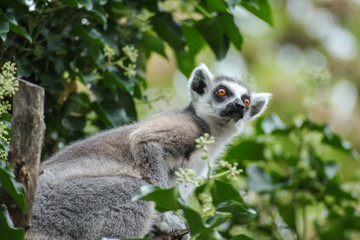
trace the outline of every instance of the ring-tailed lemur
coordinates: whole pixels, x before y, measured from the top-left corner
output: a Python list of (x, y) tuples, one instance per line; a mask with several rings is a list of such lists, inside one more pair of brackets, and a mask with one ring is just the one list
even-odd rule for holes
[[(153, 203), (144, 201), (131, 201), (132, 196), (144, 185), (153, 184), (163, 187), (172, 187), (176, 182), (175, 171), (179, 168), (195, 169), (198, 176), (204, 176), (207, 172), (207, 164), (201, 157), (201, 150), (195, 149), (195, 140), (207, 132), (217, 139), (209, 148), (209, 155), (212, 161), (235, 134), (241, 131), (245, 123), (259, 116), (265, 109), (271, 96), (269, 93), (253, 93), (243, 84), (227, 76), (213, 76), (203, 63), (194, 70), (188, 83), (191, 99), (189, 105), (183, 110), (157, 115), (141, 122), (103, 132), (88, 138), (69, 145), (42, 164), (43, 174), (39, 177), (32, 218), (32, 227), (27, 234), (27, 239), (101, 239), (101, 237), (120, 238), (129, 238), (142, 237), (154, 228), (164, 232), (169, 232), (185, 229), (186, 225), (179, 217), (170, 212), (160, 214), (155, 211)], [(181, 194), (186, 199), (191, 190), (181, 188)]]

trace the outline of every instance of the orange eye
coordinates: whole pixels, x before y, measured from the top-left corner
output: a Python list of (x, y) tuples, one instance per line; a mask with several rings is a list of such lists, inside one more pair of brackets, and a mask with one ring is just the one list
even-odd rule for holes
[(220, 96), (225, 96), (227, 93), (225, 89), (221, 88), (217, 90), (217, 94)]
[(250, 104), (250, 100), (248, 99), (244, 99), (243, 102), (246, 107), (248, 107)]

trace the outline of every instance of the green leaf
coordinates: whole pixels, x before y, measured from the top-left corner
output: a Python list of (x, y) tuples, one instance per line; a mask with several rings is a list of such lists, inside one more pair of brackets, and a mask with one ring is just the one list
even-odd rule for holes
[(195, 57), (192, 55), (187, 53), (185, 54), (181, 54), (177, 52), (175, 52), (176, 59), (177, 65), (179, 69), (185, 76), (185, 77), (189, 78), (193, 70), (196, 66)]
[(85, 93), (78, 93), (74, 92), (67, 96), (66, 100), (63, 105), (61, 111), (63, 117), (65, 117), (75, 112), (77, 113), (81, 113), (83, 109), (83, 111), (87, 112), (87, 109), (90, 103), (89, 95)]
[(107, 28), (107, 22), (106, 13), (103, 8), (103, 7), (99, 5), (95, 5), (97, 6), (92, 10), (92, 13), (94, 13), (94, 17), (95, 19), (103, 28), (105, 31)]
[(336, 198), (338, 203), (342, 200), (345, 199), (343, 200), (357, 201), (357, 197), (351, 192), (348, 191), (343, 188), (343, 186), (333, 180), (331, 180), (331, 182), (330, 180), (326, 186), (325, 193), (326, 194), (331, 195), (335, 197)]
[(344, 151), (349, 153), (352, 154), (355, 159), (359, 160), (360, 158), (359, 153), (353, 148), (351, 143), (348, 142), (339, 136), (331, 132), (331, 131), (330, 127), (326, 126), (322, 127), (318, 126), (316, 127), (320, 128), (325, 135), (324, 139), (323, 140), (324, 143)]
[(238, 144), (230, 146), (224, 158), (224, 160), (231, 162), (235, 162), (243, 160), (249, 160), (254, 161), (263, 160), (264, 158), (264, 153), (265, 145), (262, 143), (258, 143), (253, 140), (244, 140)]
[(241, 49), (243, 43), (243, 39), (238, 28), (235, 24), (233, 15), (227, 12), (223, 12), (225, 13), (220, 13), (217, 18), (221, 25), (225, 33), (230, 39), (230, 40), (238, 50), (242, 50)]
[(21, 78), (22, 77), (26, 78), (25, 79), (31, 75), (34, 70), (34, 66), (32, 64), (29, 60), (25, 58), (26, 59), (18, 59), (20, 60), (16, 61), (17, 71), (17, 76)]
[(267, 0), (241, 0), (240, 3), (240, 5), (259, 18), (271, 25), (273, 25), (272, 14), (270, 6)]
[(98, 102), (93, 102), (92, 104), (91, 102), (90, 108), (95, 111), (95, 112), (101, 121), (105, 124), (106, 128), (110, 128), (114, 127), (114, 126), (111, 121), (107, 115), (105, 111)]
[(204, 45), (205, 47), (205, 42), (203, 38), (199, 33), (193, 26), (193, 21), (189, 20), (184, 24), (182, 25), (182, 29), (184, 37), (185, 37), (188, 48), (184, 54), (175, 51), (176, 60), (180, 71), (188, 78), (191, 74), (196, 65), (195, 57), (203, 47)]
[(8, 20), (10, 24), (10, 31), (11, 31), (20, 36), (25, 38), (31, 43), (32, 43), (32, 39), (30, 35), (27, 33), (26, 29), (18, 24), (14, 16), (8, 14), (7, 17)]
[(315, 170), (321, 177), (325, 178), (324, 165), (322, 161), (315, 153), (314, 147), (308, 146), (308, 151), (309, 155), (308, 157), (310, 164), (311, 168)]
[[(7, 147), (4, 143), (0, 141), (0, 149), (6, 152), (7, 152)], [(3, 159), (0, 159), (0, 161), (3, 161)]]
[(220, 234), (218, 231), (211, 229), (207, 229), (207, 230), (203, 232), (200, 234), (201, 238), (201, 239), (212, 240), (224, 240), (224, 239)]
[(23, 185), (22, 184), (15, 181), (15, 177), (11, 169), (10, 164), (0, 161), (0, 183), (1, 187), (5, 189), (6, 191), (19, 206), (24, 213), (26, 212), (26, 205), (25, 190)]
[(195, 24), (195, 27), (209, 45), (213, 52), (215, 53), (217, 60), (221, 60), (225, 57), (230, 46), (229, 37), (225, 34), (224, 29), (222, 25), (215, 16), (212, 18), (205, 18), (199, 21)]
[(147, 51), (149, 56), (150, 56), (151, 51), (154, 51), (159, 54), (166, 58), (167, 58), (165, 51), (165, 47), (164, 43), (161, 39), (156, 36), (151, 35), (146, 33), (142, 39), (142, 43), (141, 46)]
[(211, 12), (223, 12), (227, 11), (229, 7), (228, 6), (227, 2), (223, 0), (208, 0), (206, 1), (208, 9)]
[(157, 14), (153, 17), (151, 19), (151, 23), (153, 27), (153, 28), (160, 37), (165, 41), (176, 51), (180, 53), (184, 53), (185, 42), (182, 35), (182, 30), (179, 24), (173, 19), (172, 15), (168, 13), (163, 12)]
[(216, 215), (212, 216), (207, 220), (205, 224), (207, 228), (214, 228), (222, 224), (223, 223), (227, 222), (229, 219), (229, 217), (225, 215), (221, 214), (214, 214)]
[(254, 209), (250, 208), (244, 204), (236, 201), (229, 201), (227, 202), (223, 202), (216, 207), (216, 211), (223, 212), (228, 212), (232, 214), (234, 219), (239, 222), (246, 223), (249, 219), (253, 219), (257, 214), (257, 213)]
[(0, 36), (3, 41), (7, 40), (6, 39), (7, 34), (10, 30), (10, 26), (8, 21), (7, 20), (5, 16), (1, 15), (0, 16)]
[(20, 228), (15, 228), (8, 212), (6, 205), (2, 204), (0, 207), (0, 233), (1, 239), (22, 240), (24, 239), (25, 233), (24, 229)]
[(109, 66), (111, 67), (107, 67), (105, 71), (103, 73), (103, 77), (105, 81), (108, 85), (112, 85), (117, 87), (118, 88), (127, 92), (130, 92), (130, 90), (124, 82), (120, 77), (120, 73), (119, 69), (113, 66)]
[(85, 6), (86, 10), (90, 11), (91, 10), (93, 9), (93, 0), (78, 0), (78, 2), (80, 5), (80, 7)]
[(179, 209), (180, 208), (180, 204), (178, 202), (179, 197), (180, 199), (180, 195), (176, 187), (171, 188), (167, 189), (163, 189), (157, 186), (151, 185), (147, 185), (141, 187), (138, 193), (137, 193), (133, 196), (132, 201), (143, 200), (151, 201), (155, 202), (156, 206), (155, 208), (160, 212), (163, 212), (171, 210), (175, 211)]
[(94, 62), (98, 63), (104, 59), (100, 46), (95, 44), (87, 44), (87, 45), (83, 50), (80, 55), (85, 58), (88, 59), (89, 59), (88, 56)]
[(284, 221), (290, 228), (291, 229), (295, 229), (296, 225), (295, 227), (296, 224), (294, 220), (294, 213), (295, 209), (289, 204), (282, 203), (279, 201), (277, 201), (277, 209), (278, 209), (281, 216)]
[(105, 113), (108, 119), (114, 127), (123, 125), (123, 124), (127, 123), (131, 120), (127, 115), (126, 111), (124, 107), (120, 102), (112, 100), (105, 100), (100, 103), (100, 106)]
[(79, 4), (77, 0), (63, 0), (63, 3), (68, 6), (71, 7), (75, 8), (79, 8)]
[(198, 212), (186, 205), (185, 203), (181, 202), (180, 201), (181, 207), (182, 211), (183, 209), (184, 217), (186, 218), (191, 234), (195, 236), (195, 235), (200, 233), (206, 231), (206, 227), (205, 227), (202, 219)]
[(184, 35), (186, 41), (186, 45), (190, 48), (189, 49), (188, 53), (193, 56), (197, 55), (201, 49), (205, 46), (205, 41), (201, 35), (199, 33), (194, 27), (194, 21), (188, 20), (182, 26), (183, 35)]
[(213, 185), (211, 189), (212, 199), (213, 197), (213, 203), (215, 206), (223, 202), (232, 200), (236, 201), (243, 202), (243, 200), (240, 195), (239, 193), (231, 184), (217, 180), (215, 180)]
[(274, 190), (274, 186), (270, 175), (267, 173), (265, 169), (256, 165), (249, 165), (251, 166), (247, 167), (246, 171), (248, 178), (248, 185), (249, 189), (255, 192), (265, 192), (272, 191)]
[(255, 240), (255, 239), (243, 234), (239, 234), (241, 235), (237, 235), (231, 238), (231, 240)]
[(83, 130), (86, 124), (86, 118), (83, 116), (73, 116), (67, 115), (69, 116), (64, 117), (61, 122), (64, 127), (71, 131), (79, 131)]
[(78, 75), (85, 84), (94, 84), (94, 82), (100, 77), (96, 75), (91, 73), (87, 74), (80, 74), (82, 73), (78, 74)]
[(89, 30), (85, 30), (83, 26), (77, 26), (79, 27), (75, 27), (73, 31), (73, 34), (77, 36), (81, 39), (87, 42), (89, 42), (100, 46), (103, 47), (105, 46), (104, 39), (103, 35), (97, 30), (94, 28), (90, 28)]

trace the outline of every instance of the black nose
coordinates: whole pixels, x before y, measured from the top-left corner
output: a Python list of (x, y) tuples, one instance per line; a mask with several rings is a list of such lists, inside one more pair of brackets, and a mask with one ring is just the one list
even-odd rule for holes
[(234, 102), (234, 106), (238, 109), (242, 110), (246, 107), (245, 106), (241, 100), (238, 100)]

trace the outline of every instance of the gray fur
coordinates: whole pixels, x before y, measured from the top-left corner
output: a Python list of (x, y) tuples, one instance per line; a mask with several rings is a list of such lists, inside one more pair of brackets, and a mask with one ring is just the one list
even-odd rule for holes
[[(186, 228), (183, 220), (171, 212), (160, 214), (155, 211), (153, 203), (142, 201), (131, 202), (131, 198), (143, 185), (152, 184), (167, 188), (173, 186), (176, 182), (175, 171), (180, 168), (191, 168), (195, 170), (198, 177), (205, 176), (208, 170), (206, 162), (201, 159), (201, 150), (195, 150), (195, 140), (206, 132), (216, 137), (216, 141), (209, 149), (210, 159), (214, 161), (225, 145), (234, 135), (240, 131), (245, 123), (262, 113), (267, 104), (270, 95), (263, 94), (253, 95), (256, 102), (264, 101), (262, 108), (257, 107), (255, 115), (250, 115), (256, 110), (247, 109), (241, 114), (242, 118), (236, 117), (219, 115), (222, 109), (226, 108), (227, 104), (237, 98), (241, 99), (241, 94), (252, 94), (243, 84), (235, 84), (227, 78), (222, 81), (211, 74), (205, 65), (200, 65), (194, 72), (189, 82), (191, 102), (184, 110), (157, 115), (141, 122), (100, 133), (96, 135), (69, 145), (42, 164), (43, 173), (39, 178), (32, 219), (32, 227), (27, 234), (27, 239), (101, 239), (101, 237), (116, 238), (131, 238), (142, 237), (150, 231), (172, 232)], [(220, 102), (213, 100), (213, 90), (220, 82), (224, 82), (228, 88), (232, 88), (234, 95), (228, 100)], [(199, 80), (200, 75), (206, 87), (201, 92), (198, 87), (193, 90), (194, 82)], [(186, 199), (193, 189), (179, 186), (182, 196)]]

